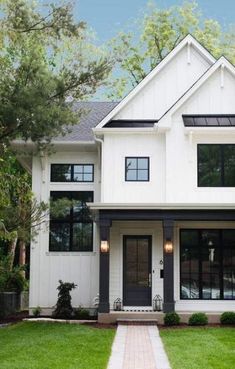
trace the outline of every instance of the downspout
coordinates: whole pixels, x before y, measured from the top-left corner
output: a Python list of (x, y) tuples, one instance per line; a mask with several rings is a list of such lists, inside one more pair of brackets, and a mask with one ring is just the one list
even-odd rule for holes
[(99, 138), (94, 135), (94, 137), (95, 141), (100, 143), (101, 145), (98, 146), (99, 163), (100, 175), (99, 179), (100, 187), (101, 203), (103, 200), (103, 193), (102, 189), (103, 179), (103, 146), (104, 140), (100, 138)]

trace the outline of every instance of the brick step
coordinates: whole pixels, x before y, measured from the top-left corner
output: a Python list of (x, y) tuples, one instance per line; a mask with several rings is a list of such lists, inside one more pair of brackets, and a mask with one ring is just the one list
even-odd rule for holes
[(158, 321), (155, 319), (117, 319), (117, 324), (120, 325), (157, 325)]

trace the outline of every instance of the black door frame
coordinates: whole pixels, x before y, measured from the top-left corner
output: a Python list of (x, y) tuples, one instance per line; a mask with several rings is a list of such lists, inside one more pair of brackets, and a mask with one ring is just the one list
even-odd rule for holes
[[(125, 254), (126, 240), (129, 238), (133, 238), (148, 239), (148, 245), (150, 250), (149, 255), (149, 273), (151, 276), (151, 286), (149, 287), (150, 289), (150, 304), (145, 306), (151, 306), (152, 304), (152, 235), (138, 235), (132, 234), (130, 235), (123, 235), (122, 249), (123, 261), (123, 297), (123, 306), (125, 306), (125, 268), (124, 269), (126, 258)], [(126, 306), (130, 306), (128, 305), (127, 305)]]

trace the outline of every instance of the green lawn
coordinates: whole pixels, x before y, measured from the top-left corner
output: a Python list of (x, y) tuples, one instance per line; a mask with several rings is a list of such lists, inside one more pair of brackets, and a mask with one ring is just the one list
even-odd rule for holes
[(231, 369), (235, 368), (235, 328), (220, 327), (216, 328), (212, 327), (203, 328), (199, 328), (176, 329), (169, 329), (161, 330), (160, 333), (162, 339), (171, 364), (173, 369)]
[(101, 329), (73, 324), (45, 323), (36, 323), (26, 322), (17, 324), (4, 328), (0, 328), (0, 368), (3, 369), (105, 369), (110, 355), (112, 342), (115, 334), (115, 329)]

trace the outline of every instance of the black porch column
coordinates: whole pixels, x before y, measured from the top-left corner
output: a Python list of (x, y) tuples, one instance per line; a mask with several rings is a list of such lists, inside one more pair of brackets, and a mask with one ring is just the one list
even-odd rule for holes
[(174, 220), (163, 220), (163, 250), (164, 256), (163, 260), (164, 262), (164, 283), (163, 289), (164, 293), (163, 306), (163, 311), (166, 313), (170, 312), (174, 312), (175, 308), (174, 293), (174, 244), (171, 253), (165, 249), (166, 242), (173, 242), (174, 232)]
[[(99, 313), (109, 313), (110, 308), (109, 305), (109, 249), (108, 252), (101, 252), (101, 248), (100, 250), (100, 256), (99, 277), (99, 310), (98, 308)], [(103, 241), (108, 241), (109, 244), (109, 237), (110, 231), (111, 221), (102, 219), (100, 221), (100, 242)]]

